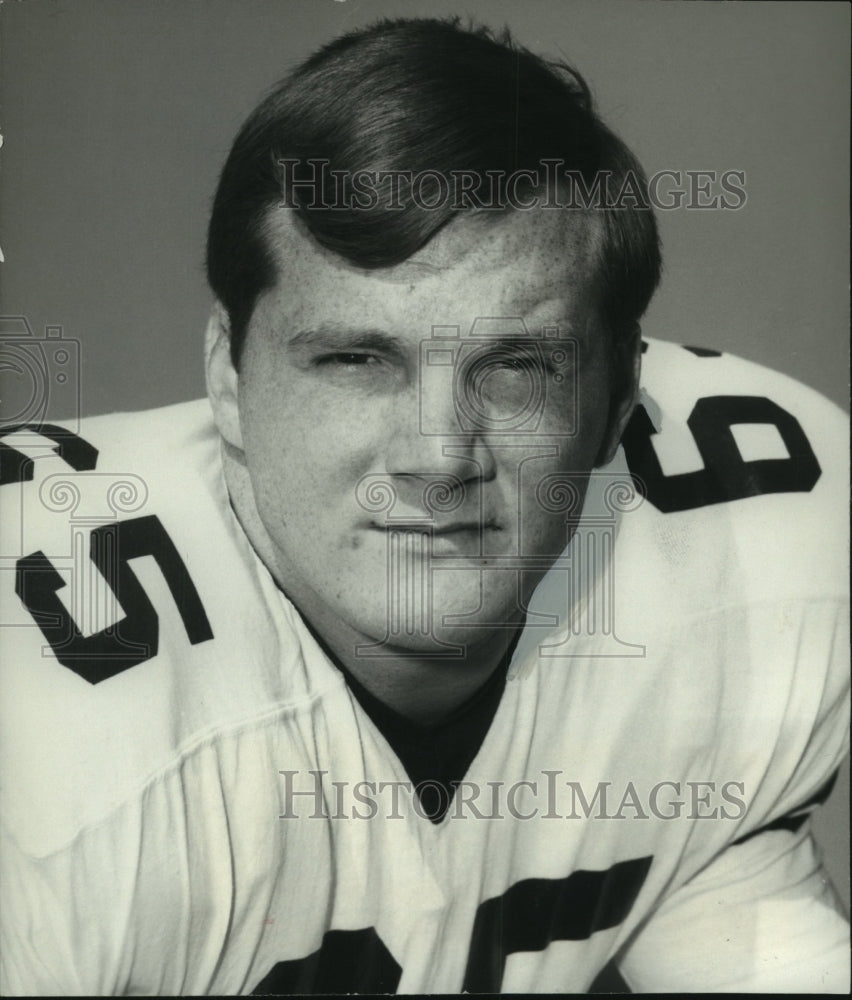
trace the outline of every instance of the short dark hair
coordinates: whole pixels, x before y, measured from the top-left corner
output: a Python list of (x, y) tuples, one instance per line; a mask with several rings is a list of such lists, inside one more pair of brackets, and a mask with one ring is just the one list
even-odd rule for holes
[[(324, 174), (351, 177), (360, 171), (473, 173), (483, 180), (489, 170), (504, 176), (520, 170), (539, 170), (544, 159), (562, 161), (565, 170), (581, 176), (588, 189), (607, 171), (616, 183), (631, 171), (643, 186), (645, 177), (635, 156), (595, 115), (588, 86), (578, 73), (563, 63), (549, 63), (516, 44), (507, 30), (498, 36), (484, 27), (463, 27), (457, 18), (385, 20), (327, 43), (278, 84), (248, 118), (236, 138), (218, 183), (208, 232), (207, 273), (212, 290), (227, 311), (230, 320), (232, 359), (238, 365), (245, 333), (259, 295), (275, 284), (276, 264), (267, 234), (268, 211), (283, 201), (296, 210), (314, 240), (359, 268), (389, 267), (411, 257), (463, 208), (450, 201), (426, 211), (404, 187), (393, 207), (386, 198), (368, 210), (349, 204), (329, 210), (299, 195), (301, 175), (291, 165), (321, 161)], [(598, 274), (601, 314), (616, 339), (632, 334), (659, 281), (661, 261), (656, 224), (650, 206), (602, 207), (604, 222)]]

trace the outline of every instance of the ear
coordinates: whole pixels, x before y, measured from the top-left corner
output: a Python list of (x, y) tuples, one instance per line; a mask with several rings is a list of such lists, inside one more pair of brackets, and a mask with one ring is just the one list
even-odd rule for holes
[(612, 378), (613, 390), (607, 432), (601, 447), (596, 467), (604, 466), (613, 460), (623, 434), (629, 422), (639, 398), (639, 386), (641, 370), (641, 329), (637, 323), (629, 335), (617, 344), (613, 353)]
[(205, 369), (207, 392), (213, 411), (215, 421), (221, 435), (226, 442), (239, 450), (243, 449), (239, 415), (239, 377), (231, 358), (230, 324), (226, 309), (217, 301), (212, 310), (205, 336)]

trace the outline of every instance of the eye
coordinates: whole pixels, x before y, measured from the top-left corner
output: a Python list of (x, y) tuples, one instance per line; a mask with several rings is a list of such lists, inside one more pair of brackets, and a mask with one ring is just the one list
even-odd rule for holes
[(523, 372), (535, 369), (539, 369), (541, 366), (539, 359), (528, 355), (517, 355), (500, 358), (497, 363), (498, 367), (517, 372)]
[(508, 342), (499, 345), (489, 356), (491, 370), (503, 370), (511, 373), (526, 374), (532, 371), (541, 372), (544, 368), (540, 354), (535, 348), (529, 345), (512, 342)]
[(380, 360), (375, 354), (360, 352), (336, 352), (323, 355), (315, 359), (315, 364), (319, 367), (342, 368), (372, 367), (380, 364)]

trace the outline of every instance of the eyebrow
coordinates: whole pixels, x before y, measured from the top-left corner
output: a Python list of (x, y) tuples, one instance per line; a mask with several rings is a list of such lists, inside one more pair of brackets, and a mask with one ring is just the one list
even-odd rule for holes
[[(438, 275), (450, 270), (450, 266), (433, 263), (427, 260), (420, 260), (409, 258), (383, 272), (381, 280), (397, 284), (407, 284), (427, 276)], [(421, 248), (420, 253), (424, 252), (425, 248)]]
[(404, 349), (403, 343), (398, 337), (378, 328), (355, 328), (333, 323), (323, 323), (314, 329), (298, 331), (286, 341), (288, 348), (297, 350), (303, 348), (343, 349), (356, 348), (379, 350), (401, 354)]

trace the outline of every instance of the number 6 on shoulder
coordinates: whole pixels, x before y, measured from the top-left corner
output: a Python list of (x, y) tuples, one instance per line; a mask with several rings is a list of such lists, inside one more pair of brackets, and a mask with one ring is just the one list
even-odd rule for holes
[[(698, 399), (686, 421), (705, 466), (701, 470), (668, 476), (664, 474), (652, 439), (657, 433), (645, 408), (638, 406), (622, 439), (629, 469), (638, 490), (662, 513), (671, 513), (772, 493), (809, 492), (820, 478), (821, 470), (815, 455), (799, 423), (794, 416), (767, 398), (755, 396), (712, 396)], [(776, 427), (788, 452), (788, 457), (750, 460), (743, 459), (731, 429), (736, 424), (766, 424)]]

